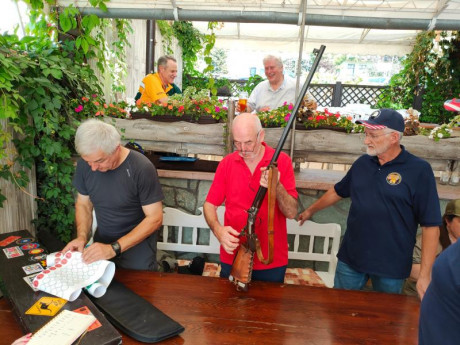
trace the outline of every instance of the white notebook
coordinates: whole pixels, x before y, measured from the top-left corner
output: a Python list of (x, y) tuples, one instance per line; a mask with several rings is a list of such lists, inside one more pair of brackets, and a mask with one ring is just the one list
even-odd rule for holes
[(74, 312), (67, 310), (63, 310), (35, 333), (33, 335), (27, 345), (70, 345), (84, 333), (85, 331), (96, 319), (93, 315), (87, 315)]

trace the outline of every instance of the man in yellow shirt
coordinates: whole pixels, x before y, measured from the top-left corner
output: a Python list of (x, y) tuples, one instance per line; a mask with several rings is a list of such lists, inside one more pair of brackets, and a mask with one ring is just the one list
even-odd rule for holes
[(143, 103), (160, 103), (165, 104), (167, 103), (169, 91), (173, 89), (174, 80), (177, 76), (177, 62), (174, 57), (165, 55), (160, 57), (158, 60), (157, 66), (158, 72), (153, 74), (149, 74), (144, 77), (139, 88), (139, 92), (141, 93), (140, 101)]

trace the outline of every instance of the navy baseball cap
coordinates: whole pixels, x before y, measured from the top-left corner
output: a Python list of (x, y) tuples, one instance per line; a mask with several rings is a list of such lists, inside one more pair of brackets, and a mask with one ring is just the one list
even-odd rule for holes
[(399, 132), (404, 132), (405, 127), (405, 123), (402, 115), (398, 112), (392, 109), (381, 109), (372, 113), (367, 120), (359, 120), (355, 123), (361, 124), (370, 129), (374, 130), (388, 128), (395, 130)]

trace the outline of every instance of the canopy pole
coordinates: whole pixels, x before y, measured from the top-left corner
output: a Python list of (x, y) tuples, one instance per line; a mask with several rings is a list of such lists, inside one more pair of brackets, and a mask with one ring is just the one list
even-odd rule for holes
[[(220, 10), (189, 10), (177, 8), (177, 14), (173, 9), (151, 8), (113, 8), (109, 6), (107, 11), (91, 7), (77, 7), (81, 14), (86, 15), (94, 14), (101, 18), (149, 19), (164, 20), (175, 20), (176, 17), (183, 21), (210, 21), (229, 22), (252, 23), (265, 23), (288, 24), (299, 25), (299, 13), (292, 13), (272, 11), (230, 11), (222, 9)], [(373, 29), (402, 30), (426, 30), (429, 26), (434, 30), (458, 30), (459, 24), (459, 20), (449, 19), (439, 19), (433, 24), (430, 19), (408, 18), (361, 17), (355, 16), (335, 15), (309, 14), (306, 19), (311, 26), (325, 26)], [(65, 6), (54, 6), (57, 7), (67, 7)]]
[[(307, 0), (302, 0), (301, 5), (301, 16), (302, 16), (300, 28), (299, 53), (296, 69), (296, 80), (295, 99), (297, 99), (299, 92), (300, 86), (301, 68), (301, 64), (303, 52), (303, 47), (305, 32), (306, 10), (306, 4)], [(290, 150), (290, 154), (291, 160), (293, 160), (294, 152), (296, 128), (296, 118), (292, 123), (291, 137)], [(296, 114), (291, 114), (292, 117)]]

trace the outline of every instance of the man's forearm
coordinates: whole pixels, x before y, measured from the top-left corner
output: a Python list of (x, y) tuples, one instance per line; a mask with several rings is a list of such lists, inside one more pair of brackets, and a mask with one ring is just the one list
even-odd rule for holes
[(296, 217), (298, 209), (298, 200), (289, 194), (281, 183), (278, 183), (277, 188), (277, 200), (279, 207), (281, 211), (288, 219), (292, 219)]
[(128, 233), (120, 238), (118, 241), (121, 247), (122, 251), (125, 251), (133, 247), (141, 242), (158, 230), (162, 223), (162, 219), (154, 216), (150, 216), (145, 218), (134, 228)]
[(420, 272), (419, 277), (429, 277), (431, 280), (431, 270), (436, 257), (436, 253), (439, 241), (439, 227), (422, 227), (422, 248), (421, 261)]
[(205, 202), (203, 206), (203, 210), (205, 219), (207, 223), (211, 230), (217, 238), (216, 230), (219, 225), (220, 225), (217, 214), (217, 207), (209, 202)]
[(91, 237), (91, 227), (93, 219), (92, 218), (92, 209), (85, 205), (80, 205), (76, 204), (75, 210), (77, 238), (81, 238), (86, 244)]

